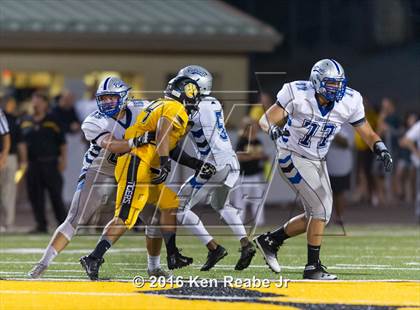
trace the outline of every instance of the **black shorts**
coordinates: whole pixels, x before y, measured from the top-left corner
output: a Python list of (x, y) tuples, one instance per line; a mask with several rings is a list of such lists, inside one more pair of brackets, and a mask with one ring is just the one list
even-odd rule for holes
[(350, 189), (350, 174), (343, 176), (330, 176), (330, 180), (333, 193), (337, 194), (340, 193), (344, 192)]

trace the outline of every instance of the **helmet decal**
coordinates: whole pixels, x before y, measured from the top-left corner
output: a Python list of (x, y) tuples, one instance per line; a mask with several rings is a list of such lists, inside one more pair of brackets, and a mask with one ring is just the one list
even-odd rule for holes
[(193, 83), (189, 83), (184, 86), (184, 91), (186, 96), (191, 99), (196, 97), (198, 94), (198, 90), (196, 86), (197, 85), (191, 84)]

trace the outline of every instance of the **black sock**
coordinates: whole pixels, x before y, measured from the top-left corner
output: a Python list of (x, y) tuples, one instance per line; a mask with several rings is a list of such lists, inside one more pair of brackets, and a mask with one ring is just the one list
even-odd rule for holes
[(276, 241), (280, 244), (284, 242), (283, 241), (291, 237), (285, 233), (284, 227), (282, 227), (270, 233), (270, 236)]
[(103, 240), (99, 241), (92, 253), (89, 256), (99, 259), (103, 258), (104, 255), (107, 250), (111, 247), (111, 243), (106, 239), (101, 239)]
[(313, 265), (317, 263), (318, 263), (319, 259), (320, 251), (320, 247), (322, 246), (315, 246), (308, 244), (307, 249), (308, 247), (308, 263), (309, 265)]
[(172, 255), (176, 250), (176, 233), (174, 232), (170, 232), (164, 231), (166, 232), (162, 232), (163, 238), (166, 246), (167, 252), (168, 255)]

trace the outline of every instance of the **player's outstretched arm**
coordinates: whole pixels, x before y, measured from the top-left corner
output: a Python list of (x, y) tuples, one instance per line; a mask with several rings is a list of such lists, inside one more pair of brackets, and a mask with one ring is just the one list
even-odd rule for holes
[(112, 153), (121, 154), (129, 152), (132, 148), (139, 147), (152, 141), (155, 140), (155, 132), (147, 132), (143, 134), (143, 135), (129, 140), (117, 139), (110, 133), (105, 135), (98, 143), (101, 147), (106, 149)]
[(270, 107), (260, 119), (259, 124), (261, 128), (264, 132), (268, 133), (273, 140), (275, 140), (283, 135), (289, 135), (282, 131), (281, 127), (283, 127), (286, 121), (287, 113), (279, 104), (275, 104)]
[(384, 167), (387, 172), (392, 171), (393, 161), (390, 153), (381, 139), (378, 134), (376, 134), (367, 120), (360, 125), (355, 127), (356, 132), (360, 135), (363, 140), (378, 157), (384, 163)]
[(196, 171), (196, 173), (200, 175), (200, 177), (206, 180), (210, 178), (216, 173), (216, 169), (214, 165), (205, 162), (199, 159), (195, 158), (191, 156), (186, 152), (177, 144), (175, 148), (170, 152), (170, 158), (174, 160), (182, 165), (186, 166)]

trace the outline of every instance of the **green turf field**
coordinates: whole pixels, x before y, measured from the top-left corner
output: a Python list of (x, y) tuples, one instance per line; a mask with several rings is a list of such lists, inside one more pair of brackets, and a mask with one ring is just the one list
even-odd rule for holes
[[(327, 229), (321, 253), (322, 261), (330, 272), (337, 274), (340, 279), (374, 280), (379, 279), (420, 280), (420, 230), (418, 226), (373, 226), (346, 226), (346, 235), (337, 227)], [(215, 268), (208, 272), (199, 272), (208, 252), (194, 237), (180, 236), (177, 239), (178, 246), (183, 249), (183, 254), (194, 257), (194, 265), (174, 272), (175, 275), (186, 276), (197, 275), (208, 278), (221, 278), (226, 275), (243, 278), (255, 276), (261, 278), (276, 279), (280, 277), (270, 271), (258, 252), (248, 269), (241, 272), (232, 270), (239, 256), (239, 243), (233, 238), (222, 234), (218, 229), (219, 236), (215, 239), (227, 248), (229, 255), (217, 264)], [(24, 278), (27, 272), (39, 258), (49, 239), (49, 235), (0, 235), (0, 277), (5, 279), (14, 278)], [(114, 280), (129, 280), (138, 275), (145, 276), (147, 264), (144, 237), (133, 232), (122, 237), (105, 256), (105, 263), (100, 270), (100, 278), (108, 278)], [(86, 277), (78, 261), (79, 257), (90, 252), (96, 244), (98, 236), (79, 235), (75, 237), (67, 249), (61, 253), (50, 267), (44, 278), (57, 279), (85, 279)], [(279, 253), (279, 261), (283, 268), (281, 275), (289, 279), (301, 279), (303, 267), (306, 261), (306, 242), (303, 236), (286, 241)], [(166, 254), (162, 252), (162, 264), (166, 267)]]

